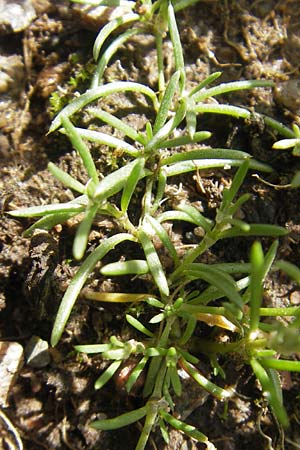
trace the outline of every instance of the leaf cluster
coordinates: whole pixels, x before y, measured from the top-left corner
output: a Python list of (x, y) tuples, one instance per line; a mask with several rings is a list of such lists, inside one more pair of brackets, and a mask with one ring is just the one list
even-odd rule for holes
[[(79, 223), (73, 244), (73, 258), (82, 261), (61, 302), (52, 331), (51, 343), (54, 347), (59, 342), (79, 293), (98, 263), (124, 241), (134, 242), (144, 254), (143, 259), (125, 259), (101, 267), (101, 275), (110, 277), (124, 275), (146, 276), (152, 280), (153, 291), (142, 293), (86, 293), (85, 298), (105, 302), (143, 302), (154, 314), (146, 325), (132, 314), (126, 314), (126, 321), (142, 335), (140, 341), (130, 340), (125, 342), (114, 336), (108, 343), (76, 346), (78, 352), (99, 353), (111, 363), (95, 382), (95, 389), (103, 387), (130, 357), (134, 357), (137, 362), (124, 385), (129, 393), (141, 375), (146, 374), (143, 392), (145, 406), (117, 417), (93, 422), (92, 427), (104, 430), (114, 429), (144, 419), (144, 425), (136, 449), (144, 450), (153, 427), (158, 423), (165, 441), (169, 442), (168, 425), (172, 426), (213, 449), (213, 445), (204, 434), (173, 416), (175, 408), (174, 395), (180, 396), (182, 391), (181, 371), (221, 401), (226, 401), (234, 394), (230, 390), (215, 384), (201, 373), (197, 366), (199, 354), (207, 354), (211, 361), (214, 372), (226, 376), (217, 361), (222, 354), (240, 354), (245, 363), (251, 366), (278, 420), (286, 427), (288, 420), (284, 407), (277, 370), (299, 370), (299, 362), (287, 359), (299, 350), (299, 339), (295, 339), (299, 318), (298, 308), (262, 308), (264, 281), (270, 271), (283, 270), (299, 282), (300, 270), (284, 261), (275, 261), (278, 242), (274, 241), (265, 255), (258, 240), (252, 247), (249, 263), (204, 264), (199, 261), (206, 251), (222, 239), (253, 236), (269, 236), (277, 238), (286, 234), (286, 230), (275, 225), (249, 224), (236, 217), (237, 213), (249, 198), (248, 194), (238, 195), (249, 169), (271, 172), (271, 167), (253, 159), (250, 154), (236, 149), (212, 148), (201, 143), (211, 137), (211, 131), (198, 130), (202, 114), (230, 115), (234, 120), (250, 118), (251, 113), (248, 109), (217, 102), (218, 96), (239, 90), (273, 86), (269, 81), (237, 81), (213, 85), (222, 73), (213, 73), (190, 91), (187, 90), (183, 52), (175, 12), (195, 2), (190, 0), (166, 1), (83, 1), (79, 3), (114, 6), (122, 3), (128, 7), (129, 13), (110, 21), (98, 34), (93, 51), (96, 67), (90, 88), (65, 106), (52, 122), (50, 133), (58, 130), (67, 136), (80, 157), (89, 179), (85, 185), (52, 163), (48, 167), (53, 176), (78, 196), (66, 203), (43, 205), (10, 212), (13, 217), (39, 218), (26, 232), (28, 236), (36, 229), (50, 230), (54, 226), (77, 216)], [(167, 183), (172, 177), (209, 168), (227, 168), (238, 167), (230, 187), (226, 188), (214, 219), (209, 219), (188, 201), (180, 202), (172, 209), (163, 208)], [(146, 85), (130, 81), (114, 81), (103, 85), (103, 74), (110, 61), (121, 46), (135, 35), (151, 32), (156, 39), (158, 92)], [(123, 92), (137, 94), (144, 97), (151, 113), (144, 131), (137, 131), (125, 121), (102, 108), (102, 98)], [(198, 244), (181, 257), (164, 224), (176, 221), (187, 222), (203, 229), (203, 235)], [(110, 148), (121, 156), (118, 168), (101, 178), (90, 151), (90, 143)], [(100, 242), (91, 252), (87, 253), (90, 232), (98, 214), (109, 217), (119, 224), (118, 232)], [(200, 321), (216, 329), (226, 330), (233, 338), (225, 345), (213, 339), (205, 341), (195, 338), (194, 331)], [(123, 135), (123, 139), (99, 131), (96, 126), (84, 128), (77, 127), (75, 117), (88, 110), (96, 123), (106, 124)], [(163, 40), (171, 39), (175, 70), (169, 80), (165, 76)], [(158, 239), (172, 263), (165, 268), (154, 242)], [(137, 221), (130, 216), (129, 209), (132, 204), (140, 206), (140, 215)], [(293, 319), (286, 327), (276, 317), (290, 315)], [(202, 291), (195, 291), (194, 284), (207, 285)], [(271, 323), (264, 323), (264, 316), (272, 317)]]

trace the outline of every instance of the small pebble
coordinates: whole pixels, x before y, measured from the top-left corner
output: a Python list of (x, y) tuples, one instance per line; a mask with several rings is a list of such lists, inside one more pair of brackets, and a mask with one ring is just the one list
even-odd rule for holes
[(300, 293), (299, 291), (295, 291), (291, 293), (290, 298), (290, 303), (293, 305), (299, 305), (300, 303)]
[(36, 13), (31, 1), (32, 0), (0, 0), (0, 34), (8, 34), (12, 32), (16, 33), (22, 31), (27, 28), (35, 17), (36, 17)]
[(300, 94), (299, 96), (300, 88), (300, 79), (291, 79), (277, 84), (274, 90), (274, 96), (277, 102), (294, 113), (300, 114)]
[(102, 27), (108, 22), (118, 17), (121, 17), (131, 12), (131, 8), (124, 6), (113, 7), (101, 6), (91, 7), (91, 5), (79, 4), (73, 4), (73, 10), (75, 14), (79, 19), (81, 23), (85, 28), (97, 31)]
[(30, 366), (36, 368), (42, 368), (48, 365), (51, 360), (48, 343), (37, 336), (32, 336), (32, 337), (27, 344), (25, 348), (25, 353), (26, 363)]
[(15, 342), (8, 342), (0, 341), (0, 381), (1, 379), (0, 388), (0, 407), (8, 407), (8, 397), (12, 387), (21, 368), (23, 364), (23, 347), (19, 343)]
[(6, 93), (15, 96), (19, 94), (23, 87), (24, 81), (24, 65), (21, 56), (17, 55), (5, 56), (0, 55), (0, 94)]

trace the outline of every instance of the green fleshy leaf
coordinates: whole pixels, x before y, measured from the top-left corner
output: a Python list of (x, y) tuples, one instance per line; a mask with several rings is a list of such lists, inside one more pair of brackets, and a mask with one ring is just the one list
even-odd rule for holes
[(149, 272), (149, 266), (145, 260), (130, 260), (126, 261), (122, 261), (105, 265), (100, 270), (101, 273), (106, 276), (118, 276), (131, 274), (135, 274), (140, 275), (145, 274)]
[(105, 240), (89, 255), (81, 265), (74, 277), (73, 277), (69, 286), (62, 300), (58, 311), (56, 317), (51, 336), (51, 345), (54, 346), (58, 343), (64, 330), (66, 324), (70, 315), (75, 302), (83, 286), (98, 262), (110, 251), (118, 244), (126, 240), (136, 240), (132, 235), (125, 233), (120, 233)]
[(98, 430), (113, 430), (127, 426), (142, 419), (146, 415), (147, 411), (146, 406), (140, 408), (123, 414), (117, 417), (111, 419), (107, 419), (99, 420), (95, 421), (90, 424), (91, 427)]
[(128, 314), (126, 314), (126, 319), (128, 323), (142, 333), (149, 337), (154, 337), (154, 334), (149, 330), (138, 320), (132, 316)]
[(144, 171), (145, 159), (143, 158), (139, 158), (134, 161), (131, 172), (127, 179), (125, 184), (124, 187), (121, 199), (121, 208), (122, 212), (126, 212), (127, 210), (133, 194), (134, 194), (138, 181), (143, 177)]
[(162, 266), (154, 246), (151, 240), (143, 229), (140, 229), (138, 233), (138, 238), (141, 243), (144, 250), (147, 262), (151, 273), (158, 288), (160, 292), (163, 296), (169, 296), (169, 289), (167, 280)]

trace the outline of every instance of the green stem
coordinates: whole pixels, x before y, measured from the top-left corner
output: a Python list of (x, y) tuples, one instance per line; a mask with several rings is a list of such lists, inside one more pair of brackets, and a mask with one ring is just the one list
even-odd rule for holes
[(267, 347), (267, 339), (262, 338), (255, 341), (250, 341), (246, 339), (243, 339), (236, 342), (229, 342), (225, 344), (224, 343), (212, 342), (200, 338), (194, 337), (189, 341), (189, 351), (197, 354), (201, 353), (208, 354), (218, 354), (235, 353), (233, 352), (240, 353), (241, 351), (245, 354), (246, 351), (252, 352), (254, 350)]
[(144, 425), (139, 440), (135, 449), (136, 450), (144, 450), (148, 441), (151, 432), (155, 424), (158, 413), (159, 401), (156, 399), (150, 399), (146, 404), (146, 408), (147, 412)]
[(217, 242), (217, 238), (219, 226), (218, 227), (218, 223), (211, 232), (207, 233), (197, 247), (191, 251), (187, 253), (187, 254), (183, 260), (181, 266), (179, 267), (171, 274), (170, 279), (172, 281), (176, 280), (182, 273), (185, 269), (187, 265), (192, 263), (201, 255)]

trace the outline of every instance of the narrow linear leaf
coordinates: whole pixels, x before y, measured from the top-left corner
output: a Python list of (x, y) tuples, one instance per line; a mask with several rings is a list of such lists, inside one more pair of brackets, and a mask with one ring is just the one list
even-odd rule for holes
[[(251, 195), (249, 194), (243, 194), (239, 197), (238, 197), (236, 201), (230, 205), (230, 206), (227, 211), (228, 211), (229, 216), (233, 217), (236, 213), (236, 212), (240, 210), (243, 204), (247, 202), (251, 197)], [(226, 206), (228, 207), (228, 203)], [(251, 167), (251, 164), (250, 165)], [(224, 200), (224, 197), (223, 198)]]
[(123, 349), (125, 344), (124, 343), (124, 342), (119, 339), (114, 335), (113, 334), (110, 338), (110, 341), (113, 346), (118, 347)]
[(110, 419), (98, 420), (91, 423), (90, 426), (95, 429), (100, 430), (114, 430), (122, 427), (127, 426), (142, 419), (146, 415), (147, 411), (146, 406), (140, 408), (130, 412), (125, 413), (117, 417)]
[(165, 319), (166, 315), (163, 313), (159, 313), (161, 314), (158, 314), (153, 317), (149, 320), (149, 323), (154, 324), (160, 323), (161, 322)]
[(250, 159), (246, 159), (237, 171), (234, 177), (231, 185), (229, 189), (225, 189), (223, 193), (223, 199), (221, 207), (222, 210), (226, 209), (231, 203), (234, 199), (241, 186), (243, 183), (248, 171), (250, 164)]
[(169, 296), (169, 289), (166, 277), (164, 272), (160, 261), (154, 246), (150, 239), (143, 229), (140, 229), (138, 233), (138, 238), (142, 245), (146, 258), (150, 271), (159, 290), (162, 296)]
[(202, 314), (221, 315), (225, 315), (226, 313), (224, 306), (207, 306), (189, 302), (190, 303), (185, 303), (182, 308), (185, 311), (189, 314), (197, 315), (198, 314)]
[(88, 289), (84, 291), (84, 296), (86, 299), (103, 302), (116, 303), (132, 303), (144, 301), (148, 300), (150, 294), (142, 293), (138, 294), (128, 293), (118, 293), (100, 292), (96, 292)]
[(171, 2), (169, 2), (168, 9), (168, 19), (169, 31), (171, 40), (173, 47), (174, 56), (175, 62), (175, 67), (177, 71), (180, 71), (181, 83), (181, 92), (183, 91), (185, 83), (185, 71), (183, 53), (179, 32), (177, 26), (174, 10)]
[(160, 416), (159, 421), (159, 427), (163, 438), (166, 444), (168, 445), (170, 441), (169, 436), (168, 430), (166, 425), (162, 418)]
[(189, 94), (190, 97), (193, 96), (199, 91), (205, 87), (210, 84), (217, 79), (222, 75), (222, 72), (215, 72), (210, 75), (201, 82), (193, 89), (191, 91)]
[(268, 317), (283, 316), (294, 316), (299, 315), (300, 311), (300, 307), (298, 306), (292, 306), (294, 307), (272, 308), (273, 307), (260, 308), (259, 312), (260, 316)]
[(22, 218), (25, 217), (38, 217), (47, 215), (62, 214), (70, 214), (75, 215), (80, 213), (85, 210), (85, 206), (79, 203), (78, 204), (70, 202), (66, 203), (54, 204), (47, 205), (35, 206), (13, 211), (9, 211), (8, 214), (14, 217)]
[(114, 38), (112, 42), (106, 49), (102, 55), (99, 61), (96, 69), (94, 73), (91, 85), (91, 88), (95, 88), (101, 84), (101, 80), (103, 76), (105, 70), (109, 62), (113, 56), (124, 43), (132, 37), (141, 31), (137, 28), (129, 29), (120, 35)]
[(179, 340), (179, 345), (185, 345), (189, 340), (194, 332), (195, 329), (197, 324), (197, 318), (192, 315), (190, 315), (187, 322), (186, 327), (183, 334), (182, 335)]
[(175, 405), (169, 390), (170, 388), (171, 383), (170, 378), (170, 373), (171, 372), (167, 371), (165, 377), (163, 385), (162, 393), (171, 410), (173, 411), (175, 407)]
[(89, 141), (109, 146), (109, 147), (116, 148), (127, 153), (132, 156), (137, 156), (139, 153), (137, 149), (132, 145), (127, 143), (122, 140), (117, 138), (98, 131), (90, 130), (79, 128), (75, 128), (80, 137), (87, 139)]
[(145, 351), (145, 356), (153, 358), (153, 357), (162, 356), (166, 356), (168, 351), (168, 349), (156, 346), (157, 347), (147, 347)]
[(204, 147), (199, 149), (175, 154), (169, 157), (163, 158), (161, 161), (161, 165), (173, 164), (182, 161), (189, 161), (205, 159), (212, 158), (217, 159), (215, 158), (226, 159), (239, 159), (244, 160), (252, 156), (245, 152), (237, 150), (233, 150), (221, 148), (214, 148)]
[(233, 228), (226, 230), (221, 233), (220, 239), (230, 238), (240, 236), (272, 236), (276, 237), (288, 235), (288, 231), (282, 227), (274, 225), (264, 224), (250, 224), (249, 223), (250, 227), (249, 231), (242, 231), (241, 229), (233, 227)]
[(274, 119), (269, 117), (262, 114), (256, 114), (258, 113), (254, 114), (254, 118), (256, 115), (260, 118), (263, 118), (265, 123), (283, 136), (290, 139), (296, 138), (299, 137), (295, 135), (294, 131), (287, 127), (282, 123)]
[(85, 215), (78, 227), (76, 233), (73, 244), (73, 255), (76, 260), (81, 260), (85, 252), (87, 246), (89, 235), (93, 220), (97, 212), (98, 208), (98, 204), (92, 204), (85, 210)]
[[(225, 168), (229, 168), (239, 166), (243, 163), (244, 159), (235, 159), (227, 158), (229, 159), (219, 158), (211, 158), (207, 159), (200, 159), (189, 161), (184, 161), (176, 163), (166, 167), (166, 172), (167, 176), (173, 176), (192, 171), (204, 169), (215, 168), (220, 167)], [(266, 164), (259, 162), (255, 160), (250, 160), (249, 168), (257, 170), (264, 172), (271, 172), (274, 170)]]
[(143, 397), (147, 397), (150, 396), (154, 388), (158, 373), (162, 363), (163, 358), (160, 356), (154, 356), (152, 358), (147, 371), (147, 374), (144, 386), (143, 393)]
[(261, 306), (263, 297), (263, 278), (264, 258), (264, 254), (260, 242), (256, 241), (251, 247), (250, 260), (251, 264), (250, 281), (250, 330), (250, 339), (252, 334), (257, 332), (259, 321), (259, 310)]
[(252, 358), (250, 361), (251, 366), (255, 375), (260, 382), (264, 393), (266, 396), (274, 413), (281, 424), (286, 428), (289, 424), (289, 420), (286, 412), (282, 404), (281, 396), (278, 395), (278, 391), (274, 385), (273, 381), (268, 374), (267, 370), (263, 368), (263, 366), (256, 359)]
[(89, 354), (101, 353), (107, 351), (111, 348), (111, 344), (95, 344), (91, 345), (82, 345), (74, 346), (74, 349), (79, 352)]
[(224, 400), (229, 398), (233, 395), (232, 394), (229, 390), (226, 390), (216, 385), (203, 376), (192, 364), (182, 359), (181, 358), (180, 363), (181, 367), (204, 389), (213, 395), (220, 400)]
[(251, 117), (251, 112), (243, 108), (225, 104), (203, 104), (201, 103), (194, 106), (194, 112), (199, 114), (200, 113), (204, 114), (205, 113), (218, 114), (225, 115), (229, 115), (233, 117), (246, 119)]
[(119, 361), (115, 361), (112, 363), (110, 365), (101, 375), (95, 382), (94, 387), (96, 390), (100, 389), (111, 379), (118, 369), (122, 363), (122, 360), (117, 360)]
[(188, 279), (202, 279), (207, 282), (221, 291), (240, 309), (242, 309), (244, 304), (242, 299), (237, 289), (236, 283), (230, 275), (217, 270), (206, 264), (195, 263), (187, 266), (184, 272)]
[(137, 83), (133, 82), (121, 81), (117, 81), (89, 90), (85, 93), (80, 96), (67, 105), (56, 117), (53, 121), (49, 130), (49, 133), (54, 131), (61, 126), (62, 122), (62, 117), (69, 117), (81, 110), (88, 104), (93, 102), (99, 98), (103, 97), (119, 92), (135, 91), (143, 94), (147, 97), (149, 97), (153, 104), (155, 110), (159, 109), (158, 108), (158, 101), (155, 92), (147, 86)]
[(170, 376), (171, 384), (174, 390), (175, 395), (179, 396), (180, 397), (182, 393), (182, 386), (179, 375), (178, 374), (177, 367), (170, 366), (172, 367), (169, 368), (170, 374)]
[(132, 316), (128, 314), (126, 314), (126, 319), (128, 323), (142, 333), (149, 337), (154, 337), (154, 334), (149, 330), (138, 320)]
[[(135, 165), (136, 161), (133, 161), (118, 169), (108, 175), (98, 183), (95, 189), (94, 194), (94, 199), (100, 202), (105, 200), (123, 189), (132, 171), (133, 166)], [(140, 179), (146, 176), (147, 172), (145, 168), (145, 170), (141, 170), (140, 175)]]
[(61, 123), (65, 130), (72, 144), (79, 154), (90, 178), (96, 183), (98, 182), (98, 176), (96, 168), (92, 157), (90, 152), (88, 148), (81, 138), (76, 129), (67, 116), (62, 115), (61, 119)]
[(147, 363), (149, 358), (146, 356), (144, 356), (138, 363), (135, 367), (130, 374), (126, 383), (126, 389), (128, 393), (129, 393), (141, 374), (145, 367)]
[(217, 263), (210, 265), (215, 269), (223, 271), (230, 274), (236, 274), (249, 273), (251, 269), (251, 267), (250, 263)]
[(122, 348), (115, 348), (109, 349), (109, 350), (102, 353), (102, 357), (106, 359), (121, 361), (123, 361), (129, 357), (131, 352), (131, 348), (126, 348), (125, 344)]
[(277, 251), (279, 244), (278, 240), (275, 240), (270, 247), (267, 252), (264, 258), (263, 277), (262, 275), (263, 282), (272, 268), (277, 252)]
[(195, 224), (202, 227), (208, 233), (211, 229), (213, 224), (210, 220), (205, 218), (196, 208), (191, 205), (185, 204), (179, 204), (177, 208), (178, 208), (178, 210), (182, 211), (189, 215), (193, 220)]
[(146, 125), (146, 136), (148, 141), (150, 141), (152, 139), (153, 135), (153, 131), (152, 127), (151, 122), (147, 122)]
[(146, 301), (146, 303), (153, 307), (158, 308), (164, 308), (165, 305), (161, 302), (155, 298), (151, 297), (149, 297)]
[(121, 199), (121, 209), (123, 213), (127, 212), (127, 210), (133, 194), (134, 194), (138, 182), (143, 176), (144, 172), (145, 158), (139, 158), (134, 161), (131, 172), (126, 181), (124, 187)]
[(145, 274), (149, 272), (149, 266), (145, 260), (129, 260), (127, 261), (122, 261), (105, 265), (100, 270), (101, 274), (108, 276), (116, 276), (132, 274), (140, 275)]
[(134, 141), (136, 141), (143, 145), (145, 144), (145, 140), (141, 136), (135, 129), (113, 115), (107, 112), (97, 108), (90, 108), (89, 111), (93, 116), (108, 124), (113, 127), (117, 129)]
[(173, 4), (175, 12), (182, 10), (180, 9), (185, 9), (186, 7), (191, 6), (200, 1), (198, 0), (177, 0), (173, 1)]
[[(28, 237), (31, 236), (32, 232), (36, 229), (50, 230), (51, 229), (58, 224), (61, 224), (65, 222), (79, 213), (77, 212), (69, 212), (65, 213), (60, 213), (48, 214), (47, 216), (43, 217), (37, 221), (27, 229), (24, 233), (24, 237)], [(82, 212), (84, 209), (83, 207)]]
[(135, 21), (139, 19), (139, 15), (131, 13), (130, 13), (115, 19), (106, 24), (99, 33), (95, 41), (93, 49), (93, 56), (95, 61), (97, 62), (99, 57), (100, 52), (103, 45), (106, 40), (113, 31), (121, 26), (121, 25)]
[(174, 417), (165, 411), (160, 409), (159, 413), (162, 418), (174, 428), (197, 440), (199, 442), (205, 443), (209, 449), (210, 450), (216, 450), (213, 444), (209, 443), (207, 436), (206, 436), (198, 430), (193, 426), (185, 423)]
[(250, 230), (250, 225), (247, 223), (239, 219), (231, 218), (229, 218), (228, 221), (228, 223), (241, 230), (246, 232)]
[(285, 140), (281, 140), (274, 143), (272, 147), (273, 149), (282, 150), (293, 148), (295, 145), (300, 144), (300, 139), (283, 139)]
[(179, 220), (188, 222), (198, 226), (198, 219), (196, 222), (195, 220), (192, 216), (183, 211), (166, 211), (162, 213), (157, 217), (157, 221), (161, 223), (166, 221), (170, 221)]
[(183, 100), (179, 105), (176, 111), (175, 116), (165, 123), (165, 125), (157, 131), (145, 146), (145, 151), (146, 153), (156, 149), (160, 147), (160, 143), (167, 139), (171, 133), (181, 122), (185, 116), (186, 110), (186, 105)]
[(276, 392), (276, 396), (277, 396), (281, 404), (283, 404), (283, 395), (281, 381), (279, 374), (277, 371), (271, 368), (266, 368), (266, 371), (274, 387), (274, 391)]
[(214, 97), (214, 96), (226, 93), (231, 92), (242, 90), (246, 90), (255, 88), (260, 87), (273, 87), (274, 85), (273, 81), (259, 80), (247, 80), (245, 81), (237, 81), (226, 83), (219, 84), (218, 86), (207, 89), (200, 92), (194, 96), (195, 101), (201, 101), (209, 97)]
[[(164, 62), (163, 39), (163, 34), (166, 28), (165, 23), (168, 22), (164, 19), (165, 14), (160, 14), (156, 16), (156, 29), (160, 31), (155, 33), (156, 54), (157, 58), (157, 71), (158, 87), (159, 97), (161, 100), (161, 97), (165, 91), (165, 83)], [(161, 3), (160, 12), (166, 9), (166, 3)]]
[(98, 246), (84, 261), (71, 281), (70, 285), (65, 293), (58, 310), (52, 332), (51, 337), (51, 345), (55, 346), (60, 339), (75, 302), (83, 286), (86, 281), (98, 262), (111, 250), (120, 243), (126, 240), (134, 241), (135, 239), (132, 235), (125, 233), (121, 233), (107, 239)]
[(276, 370), (292, 372), (300, 372), (300, 361), (295, 361), (279, 359), (269, 358), (261, 358), (259, 361), (264, 368), (271, 368)]
[(173, 139), (167, 140), (164, 141), (160, 143), (160, 147), (161, 149), (166, 148), (170, 148), (182, 146), (193, 143), (197, 143), (210, 138), (212, 135), (212, 133), (208, 131), (201, 131), (199, 132), (195, 132), (194, 136), (192, 138), (188, 135), (178, 137)]
[(300, 269), (295, 265), (289, 262), (282, 260), (277, 260), (275, 266), (276, 268), (281, 270), (284, 272), (300, 285)]
[(61, 169), (51, 162), (49, 162), (47, 167), (50, 172), (53, 176), (67, 187), (80, 193), (84, 194), (85, 186), (70, 175)]
[(180, 76), (180, 71), (176, 71), (172, 76), (167, 86), (159, 108), (153, 128), (153, 133), (156, 134), (159, 130), (159, 129), (163, 127), (168, 117), (169, 112), (171, 108), (173, 98), (177, 88)]
[(182, 355), (183, 359), (191, 363), (192, 364), (197, 364), (199, 363), (199, 359), (193, 355), (192, 355), (188, 352), (186, 350), (180, 349), (180, 354)]
[(145, 216), (145, 220), (149, 223), (153, 230), (158, 236), (161, 241), (166, 248), (176, 264), (179, 264), (179, 259), (175, 248), (167, 232), (163, 226), (161, 225), (159, 221), (149, 215)]

